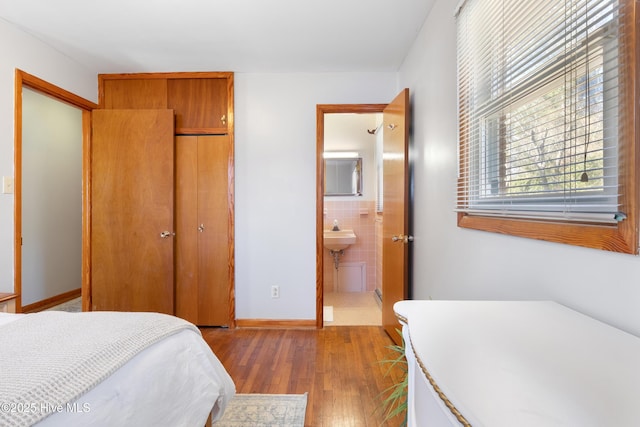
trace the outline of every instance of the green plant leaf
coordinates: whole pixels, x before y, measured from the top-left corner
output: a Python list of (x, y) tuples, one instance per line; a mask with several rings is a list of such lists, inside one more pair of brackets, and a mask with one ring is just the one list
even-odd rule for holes
[(400, 381), (384, 389), (376, 398), (381, 400), (382, 405), (379, 409), (383, 410), (385, 415), (385, 422), (398, 416), (404, 414), (403, 421), (400, 426), (407, 426), (407, 414), (408, 372), (407, 361), (405, 355), (405, 344), (404, 339), (400, 330), (396, 329), (396, 332), (400, 333), (402, 345), (392, 345), (385, 347), (392, 352), (389, 358), (379, 361), (380, 364), (388, 365), (384, 376), (387, 377), (395, 370), (401, 371)]

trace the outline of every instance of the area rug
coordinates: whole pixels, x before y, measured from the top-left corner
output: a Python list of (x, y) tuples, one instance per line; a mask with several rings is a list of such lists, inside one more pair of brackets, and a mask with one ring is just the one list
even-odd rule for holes
[(45, 311), (55, 311), (76, 312), (82, 312), (82, 302), (81, 297), (79, 297), (69, 301), (52, 307)]
[(307, 402), (307, 393), (302, 394), (236, 394), (226, 408), (223, 418), (212, 424), (217, 427), (303, 427), (305, 418)]

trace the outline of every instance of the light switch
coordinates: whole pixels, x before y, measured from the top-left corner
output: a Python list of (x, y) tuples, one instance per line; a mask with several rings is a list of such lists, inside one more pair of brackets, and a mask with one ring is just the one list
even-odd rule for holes
[(2, 179), (2, 193), (5, 194), (13, 194), (14, 192), (14, 181), (13, 177), (7, 176), (3, 176)]

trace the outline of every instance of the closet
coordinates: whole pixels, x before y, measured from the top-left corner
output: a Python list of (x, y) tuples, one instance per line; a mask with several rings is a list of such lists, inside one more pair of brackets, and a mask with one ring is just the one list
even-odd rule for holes
[(229, 199), (227, 170), (231, 147), (229, 135), (209, 135), (205, 136), (176, 136), (176, 251), (176, 315), (199, 325), (225, 325), (229, 316), (228, 291), (227, 284), (230, 254), (226, 244), (229, 239)]
[[(235, 326), (233, 235), (233, 154), (233, 73), (137, 73), (99, 75), (99, 110), (94, 110), (92, 144), (91, 306), (92, 310), (154, 311), (177, 315), (200, 326)], [(160, 129), (164, 130), (161, 138), (155, 134)], [(163, 153), (161, 161), (157, 159), (158, 153)]]

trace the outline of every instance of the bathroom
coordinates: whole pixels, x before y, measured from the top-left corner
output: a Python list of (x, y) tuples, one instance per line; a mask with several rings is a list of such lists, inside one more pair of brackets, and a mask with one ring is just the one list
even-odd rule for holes
[[(381, 190), (382, 138), (382, 113), (336, 113), (324, 115), (324, 144), (325, 170), (325, 189), (323, 219), (323, 230), (332, 230), (336, 224), (340, 230), (353, 230), (357, 241), (344, 249), (342, 253), (332, 253), (325, 247), (323, 253), (324, 325), (381, 325), (380, 294), (382, 287), (382, 235)], [(351, 161), (356, 170), (346, 178), (347, 191), (335, 182), (337, 172), (333, 165), (336, 158), (361, 159), (361, 162)]]

